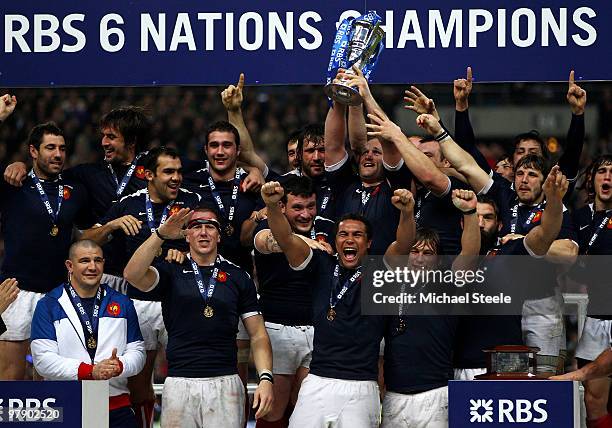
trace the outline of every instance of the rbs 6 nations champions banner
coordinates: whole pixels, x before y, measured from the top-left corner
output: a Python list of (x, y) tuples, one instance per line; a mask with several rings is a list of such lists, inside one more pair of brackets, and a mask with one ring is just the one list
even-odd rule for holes
[(22, 0), (1, 2), (1, 25), (0, 87), (36, 86), (222, 84), (234, 80), (237, 70), (245, 72), (251, 82), (262, 84), (323, 83), (336, 27), (345, 18), (356, 17), (371, 9), (381, 17), (385, 34), (385, 49), (373, 78), (373, 83), (447, 82), (464, 72), (466, 65), (475, 66), (480, 81), (565, 81), (569, 69), (576, 69), (577, 78), (608, 81), (612, 76), (612, 4), (603, 0), (580, 2), (569, 0), (507, 1), (493, 0), (433, 0), (425, 2), (389, 0), (298, 1), (294, 0), (271, 0), (251, 2), (240, 0), (152, 0), (56, 1)]

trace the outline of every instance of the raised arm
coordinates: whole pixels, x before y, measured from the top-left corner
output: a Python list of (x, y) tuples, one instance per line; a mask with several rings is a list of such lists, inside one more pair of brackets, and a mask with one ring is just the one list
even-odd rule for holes
[(14, 111), (17, 104), (17, 98), (13, 95), (5, 94), (0, 97), (0, 123), (4, 122)]
[[(19, 161), (9, 164), (6, 168), (4, 174), (4, 178), (6, 182), (13, 186), (20, 187), (27, 174), (26, 166), (24, 162)], [(0, 97), (0, 124), (6, 120), (14, 111), (18, 101), (14, 95), (5, 94)]]
[[(415, 177), (427, 188), (437, 195), (441, 195), (449, 189), (449, 178), (437, 168), (430, 159), (413, 144), (407, 138), (399, 127), (389, 119), (386, 115), (376, 112), (367, 115), (372, 123), (366, 125), (368, 132), (368, 136), (381, 138), (392, 141), (404, 160), (405, 164)], [(425, 115), (430, 117), (435, 121), (431, 115)]]
[(396, 233), (396, 240), (386, 249), (385, 256), (393, 256), (408, 255), (414, 242), (416, 231), (416, 225), (414, 217), (414, 207), (415, 201), (412, 193), (405, 189), (396, 189), (392, 197), (391, 202), (400, 212), (400, 217), (398, 227)]
[(469, 105), (468, 101), (473, 85), (472, 67), (467, 67), (466, 78), (460, 78), (453, 81), (453, 93), (455, 101), (455, 132), (454, 137), (458, 145), (468, 152), (476, 161), (480, 167), (488, 174), (491, 170), (487, 160), (476, 146), (476, 141), (469, 114)]
[(566, 145), (563, 153), (558, 162), (561, 172), (572, 181), (577, 177), (579, 170), (579, 163), (584, 143), (585, 132), (584, 113), (587, 99), (587, 95), (586, 91), (576, 84), (574, 78), (574, 69), (569, 74), (568, 91), (566, 97), (572, 112), (572, 117), (569, 130), (568, 131)]
[(164, 240), (184, 238), (183, 227), (191, 214), (191, 210), (187, 208), (182, 208), (178, 212), (171, 216), (144, 242), (140, 246), (134, 253), (127, 264), (124, 270), (124, 278), (132, 285), (141, 291), (146, 292), (150, 291), (156, 283), (158, 279), (158, 274), (151, 265), (162, 246)]
[(544, 182), (543, 189), (546, 196), (546, 207), (543, 212), (541, 223), (530, 231), (525, 238), (525, 246), (537, 256), (545, 256), (559, 233), (563, 219), (563, 197), (567, 191), (569, 183), (566, 177), (560, 171), (559, 166), (555, 165)]
[[(387, 118), (387, 116), (383, 110), (378, 104), (374, 98), (370, 90), (369, 85), (362, 72), (357, 67), (353, 66), (353, 74), (345, 74), (341, 68), (338, 76), (350, 80), (350, 86), (358, 88), (360, 94), (363, 100), (362, 105), (366, 113), (377, 113)], [(380, 139), (383, 150), (383, 161), (385, 164), (393, 167), (398, 165), (402, 159), (400, 153), (391, 141)], [(357, 143), (353, 143), (353, 138), (351, 134), (352, 125), (350, 115), (349, 116), (349, 136), (354, 152), (359, 147)], [(363, 146), (359, 152), (363, 152)], [(365, 117), (363, 123), (365, 126)], [(366, 140), (367, 142), (367, 133)]]
[(306, 243), (296, 235), (292, 231), (290, 224), (282, 212), (278, 203), (284, 194), (284, 190), (279, 182), (268, 182), (262, 187), (261, 192), (262, 197), (266, 205), (268, 214), (268, 222), (274, 238), (285, 255), (289, 263), (292, 268), (300, 268), (308, 259), (312, 255), (312, 251)]
[(463, 213), (463, 229), (461, 239), (461, 251), (459, 255), (453, 262), (453, 270), (459, 270), (474, 269), (478, 261), (478, 255), (480, 254), (481, 242), (481, 234), (476, 210), (477, 206), (477, 198), (474, 192), (470, 190), (460, 189), (454, 189), (452, 195), (452, 201), (455, 207)]
[(240, 149), (239, 160), (249, 165), (258, 168), (265, 176), (267, 167), (265, 163), (255, 151), (254, 144), (249, 133), (244, 120), (241, 107), (243, 100), (243, 90), (245, 78), (242, 72), (236, 85), (229, 85), (221, 94), (222, 102), (228, 113), (228, 121), (237, 128), (240, 138)]
[(334, 165), (341, 161), (346, 155), (345, 143), (346, 129), (345, 119), (346, 111), (346, 107), (342, 104), (334, 102), (328, 111), (325, 122), (324, 138), (325, 146), (325, 165), (330, 166)]
[(443, 155), (451, 164), (455, 169), (467, 179), (470, 186), (478, 192), (490, 183), (491, 178), (478, 164), (471, 155), (460, 147), (435, 119), (432, 115), (427, 114), (423, 114), (417, 117), (417, 124), (427, 132), (436, 137), (439, 142)]
[(350, 147), (356, 157), (365, 151), (367, 140), (367, 132), (365, 124), (365, 119), (363, 105), (359, 105), (357, 106), (349, 106), (348, 123), (348, 131)]

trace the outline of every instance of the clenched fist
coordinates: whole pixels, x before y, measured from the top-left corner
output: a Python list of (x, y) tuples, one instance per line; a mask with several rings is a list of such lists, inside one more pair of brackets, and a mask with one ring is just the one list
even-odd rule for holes
[(284, 195), (284, 190), (280, 183), (275, 181), (272, 181), (267, 183), (262, 186), (261, 195), (263, 200), (266, 205), (275, 205), (281, 200)]
[(476, 209), (477, 205), (477, 199), (476, 195), (473, 191), (469, 190), (461, 189), (455, 189), (452, 193), (452, 201), (455, 207), (461, 211), (465, 213)]
[(391, 200), (392, 203), (396, 208), (405, 213), (412, 213), (414, 208), (415, 203), (413, 195), (409, 190), (405, 189), (398, 189), (395, 190)]

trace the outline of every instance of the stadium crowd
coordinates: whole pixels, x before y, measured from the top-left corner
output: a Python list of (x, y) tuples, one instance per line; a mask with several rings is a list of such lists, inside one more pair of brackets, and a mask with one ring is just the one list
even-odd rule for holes
[[(584, 381), (588, 427), (612, 427), (612, 418), (607, 409), (610, 370), (611, 316), (591, 308), (575, 354), (580, 370), (563, 376), (567, 347), (561, 290), (565, 283), (581, 284), (573, 275), (577, 255), (607, 255), (612, 249), (612, 160), (604, 142), (585, 147), (586, 91), (575, 82), (572, 70), (565, 92), (569, 127), (562, 151), (551, 154), (548, 142), (537, 131), (521, 130), (505, 153), (480, 145), (472, 127), (469, 106), (473, 83), (471, 67), (465, 77), (453, 81), (454, 130), (442, 122), (434, 100), (414, 85), (405, 90), (403, 101), (423, 135), (406, 135), (390, 116), (398, 94), (387, 86), (374, 96), (360, 70), (339, 70), (337, 78), (359, 91), (363, 103), (353, 107), (329, 102), (318, 89), (303, 87), (289, 103), (282, 91), (252, 91), (250, 101), (245, 96), (243, 75), (219, 95), (215, 88), (141, 90), (137, 87), (106, 95), (93, 91), (84, 97), (67, 88), (61, 101), (54, 90), (24, 90), (23, 96), (37, 99), (26, 103), (11, 94), (0, 97), (0, 134), (6, 158), (0, 206), (4, 253), (0, 291), (0, 380), (26, 379), (26, 356), (31, 353), (36, 379), (65, 380), (106, 379), (110, 384), (109, 415), (111, 427), (151, 427), (155, 398), (151, 381), (158, 349), (164, 348), (168, 365), (163, 394), (162, 427), (242, 427), (252, 406), (258, 427), (448, 427), (448, 380), (470, 380), (486, 372), (485, 350), (502, 344), (539, 347), (538, 372)], [(529, 270), (509, 272), (503, 256), (516, 254), (545, 267), (520, 315), (420, 315), (362, 316), (363, 265), (368, 256), (405, 256), (411, 269), (438, 270), (449, 256), (451, 270), (485, 268), (507, 288), (532, 281)], [(259, 378), (252, 405), (244, 397), (251, 355)], [(592, 302), (607, 298), (597, 283), (588, 289)], [(27, 141), (12, 148), (6, 141)], [(602, 124), (601, 135), (611, 134)]]

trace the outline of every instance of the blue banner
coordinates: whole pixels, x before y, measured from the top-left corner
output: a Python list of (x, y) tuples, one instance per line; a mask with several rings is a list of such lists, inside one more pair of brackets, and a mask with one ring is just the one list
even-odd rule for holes
[[(80, 427), (82, 423), (82, 387), (80, 382), (60, 381), (33, 382), (28, 381), (8, 381), (0, 383), (0, 426), (17, 426), (21, 428), (36, 428), (47, 423), (59, 427)], [(106, 397), (100, 397), (101, 401)]]
[(576, 79), (612, 80), (612, 5), (602, 0), (593, 0), (586, 3), (564, 0), (503, 1), (499, 0), (470, 0), (460, 3), (443, 0), (419, 2), (384, 0), (313, 1), (307, 2), (271, 0), (254, 3), (240, 0), (178, 1), (144, 0), (91, 2), (22, 0), (2, 2), (0, 74), (0, 87), (165, 85), (214, 85), (234, 82), (239, 72), (245, 72), (249, 84), (323, 84), (338, 23), (374, 9), (381, 18), (386, 32), (385, 45), (372, 83), (406, 83), (447, 82), (464, 75), (467, 65), (474, 67), (476, 81), (566, 81), (570, 69), (576, 69)]
[(518, 381), (504, 380), (506, 381), (449, 381), (449, 427), (458, 428), (477, 426), (484, 428), (506, 426), (550, 428), (579, 428), (579, 399), (577, 382), (536, 380)]

